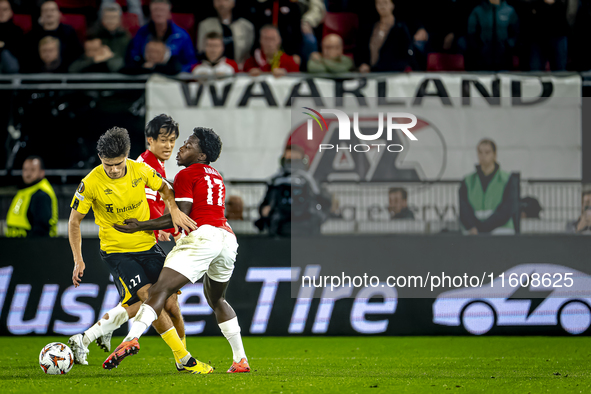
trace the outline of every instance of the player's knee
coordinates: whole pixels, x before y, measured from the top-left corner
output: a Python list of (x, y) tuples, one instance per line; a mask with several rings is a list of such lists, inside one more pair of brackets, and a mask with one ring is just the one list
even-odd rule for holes
[(142, 302), (146, 300), (148, 298), (151, 291), (151, 287), (153, 287), (149, 284), (146, 285), (137, 291), (137, 294), (140, 299)]
[(152, 297), (164, 297), (167, 299), (174, 291), (174, 289), (168, 288), (170, 287), (165, 284), (160, 282), (157, 282), (156, 284), (151, 287), (149, 293), (151, 298)]
[(165, 309), (172, 315), (173, 314), (177, 315), (180, 314), (180, 309), (178, 305), (177, 299), (175, 296), (176, 294), (171, 295), (166, 301), (165, 305)]

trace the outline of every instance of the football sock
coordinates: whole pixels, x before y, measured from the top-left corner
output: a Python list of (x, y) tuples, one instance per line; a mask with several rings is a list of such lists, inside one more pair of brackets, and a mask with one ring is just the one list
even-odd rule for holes
[(172, 350), (176, 360), (180, 361), (189, 354), (178, 335), (176, 328), (172, 327), (161, 335), (162, 338), (171, 349)]
[(87, 347), (91, 343), (101, 336), (112, 332), (128, 321), (129, 317), (126, 310), (119, 304), (105, 314), (108, 315), (108, 319), (102, 318), (90, 328), (84, 332), (83, 340), (83, 345)]
[(143, 333), (157, 318), (156, 312), (154, 311), (152, 307), (144, 303), (140, 308), (136, 316), (135, 315), (135, 320), (128, 334), (123, 342), (131, 340), (134, 338), (140, 338)]
[(240, 327), (238, 323), (237, 317), (235, 317), (227, 321), (219, 324), (222, 333), (229, 342), (233, 352), (233, 362), (240, 362), (241, 359), (246, 357), (240, 333), (241, 331)]
[(182, 339), (181, 337), (181, 340), (186, 350), (187, 347), (186, 342), (186, 337), (185, 335)]

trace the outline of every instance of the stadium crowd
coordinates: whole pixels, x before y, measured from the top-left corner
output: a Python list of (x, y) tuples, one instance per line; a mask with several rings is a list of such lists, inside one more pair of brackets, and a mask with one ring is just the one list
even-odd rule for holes
[(372, 2), (353, 0), (212, 0), (194, 1), (166, 0), (64, 0), (48, 1), (0, 0), (0, 73), (57, 73), (118, 72), (126, 74), (146, 74), (154, 72), (170, 75), (186, 72), (198, 75), (230, 75), (237, 72), (247, 72), (255, 76), (268, 71), (278, 77), (290, 72), (332, 73), (356, 71), (362, 72), (443, 71), (503, 71), (507, 70), (538, 71), (591, 70), (591, 56), (585, 45), (591, 37), (591, 0), (376, 0)]

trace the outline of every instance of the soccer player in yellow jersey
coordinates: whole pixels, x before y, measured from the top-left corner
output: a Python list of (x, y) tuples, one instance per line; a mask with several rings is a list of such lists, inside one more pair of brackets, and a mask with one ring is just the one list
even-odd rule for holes
[[(188, 231), (196, 229), (195, 222), (179, 210), (174, 200), (174, 192), (168, 183), (154, 170), (147, 165), (127, 158), (130, 150), (130, 139), (126, 129), (115, 127), (103, 134), (98, 141), (97, 149), (101, 164), (95, 168), (83, 179), (76, 192), (71, 204), (72, 209), (69, 221), (69, 238), (75, 263), (72, 280), (76, 287), (80, 284), (85, 268), (81, 250), (80, 222), (92, 207), (95, 214), (95, 222), (99, 225), (100, 255), (110, 270), (122, 299), (121, 304), (109, 311), (110, 319), (100, 321), (106, 324), (121, 325), (136, 313), (127, 306), (146, 299), (151, 284), (156, 282), (164, 264), (165, 254), (157, 243), (153, 232), (140, 232), (132, 234), (121, 234), (113, 228), (113, 224), (122, 224), (126, 218), (139, 217), (148, 220), (150, 215), (144, 187), (146, 186), (160, 193), (173, 217), (175, 231), (180, 227)], [(177, 302), (169, 302), (164, 314), (152, 325), (170, 347), (184, 370), (198, 374), (203, 368), (202, 363), (194, 359), (186, 349), (172, 324), (169, 313), (181, 313), (171, 309), (178, 308)], [(86, 364), (87, 347), (90, 342), (86, 336), (79, 334), (70, 338), (69, 342), (79, 363)]]

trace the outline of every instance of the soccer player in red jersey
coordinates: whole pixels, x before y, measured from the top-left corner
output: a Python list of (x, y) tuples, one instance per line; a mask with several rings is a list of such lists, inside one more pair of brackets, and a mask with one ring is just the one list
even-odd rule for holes
[[(177, 165), (186, 167), (177, 174), (174, 181), (175, 199), (180, 209), (192, 218), (197, 224), (198, 228), (179, 240), (176, 246), (168, 255), (158, 281), (151, 287), (149, 297), (141, 307), (128, 335), (103, 364), (103, 368), (110, 369), (115, 367), (127, 356), (136, 354), (140, 348), (138, 340), (142, 334), (160, 314), (168, 297), (190, 282), (194, 283), (204, 276), (204, 290), (208, 303), (215, 313), (218, 324), (223, 334), (230, 343), (233, 353), (233, 363), (227, 373), (249, 372), (250, 368), (245, 353), (240, 333), (240, 328), (235, 312), (223, 297), (234, 268), (238, 245), (234, 235), (224, 216), (225, 188), (221, 175), (209, 164), (217, 159), (221, 151), (222, 143), (219, 137), (212, 129), (197, 127), (181, 148), (177, 156)], [(172, 226), (170, 215), (165, 215), (157, 219), (141, 222), (136, 219), (127, 219), (124, 225), (115, 225), (116, 230), (126, 233), (163, 229)], [(212, 367), (203, 363), (203, 373), (209, 373), (213, 371)]]
[[(145, 135), (149, 148), (139, 156), (136, 161), (140, 162), (144, 162), (155, 170), (166, 180), (166, 174), (164, 164), (166, 160), (170, 159), (176, 142), (179, 136), (179, 130), (178, 123), (173, 120), (173, 118), (165, 114), (161, 114), (152, 119), (147, 125), (145, 131)], [(158, 218), (167, 213), (165, 204), (160, 195), (147, 188), (145, 190), (150, 210), (150, 219)], [(160, 230), (155, 232), (159, 241), (170, 241), (171, 230)]]

